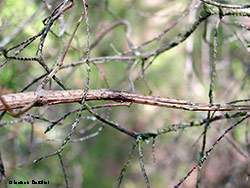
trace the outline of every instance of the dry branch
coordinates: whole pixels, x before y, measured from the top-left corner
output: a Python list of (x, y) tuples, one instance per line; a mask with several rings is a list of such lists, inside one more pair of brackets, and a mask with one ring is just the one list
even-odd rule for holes
[[(152, 96), (147, 96), (138, 94), (134, 94), (123, 91), (116, 91), (104, 89), (98, 90), (89, 90), (87, 94), (86, 101), (95, 100), (111, 100), (117, 102), (130, 102), (139, 104), (143, 104), (169, 108), (179, 109), (191, 111), (250, 111), (250, 104), (243, 105), (225, 104), (214, 104), (198, 103), (194, 103), (189, 101)], [(57, 91), (47, 90), (41, 90), (43, 91), (38, 93), (40, 97), (34, 106), (42, 106), (66, 103), (81, 102), (84, 92), (83, 90), (66, 90), (62, 91), (56, 90)], [(36, 99), (38, 94), (35, 92), (27, 92), (23, 93), (20, 93), (4, 95), (2, 96), (11, 109), (22, 108), (29, 104)], [(0, 102), (0, 111), (5, 110), (5, 106)]]

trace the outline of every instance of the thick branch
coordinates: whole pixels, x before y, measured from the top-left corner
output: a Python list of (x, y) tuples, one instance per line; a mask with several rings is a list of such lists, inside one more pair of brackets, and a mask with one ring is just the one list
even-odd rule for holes
[[(138, 94), (134, 94), (122, 91), (115, 91), (104, 89), (98, 90), (89, 90), (87, 94), (86, 101), (95, 100), (110, 100), (118, 102), (130, 102), (139, 104), (143, 104), (156, 106), (170, 108), (186, 110), (191, 111), (250, 111), (250, 104), (243, 105), (223, 104), (215, 104), (195, 103), (188, 101), (151, 96), (146, 96)], [(60, 91), (42, 90), (42, 92), (39, 92), (39, 99), (34, 106), (43, 106), (64, 103), (81, 102), (84, 92), (83, 90), (68, 90)], [(11, 109), (22, 108), (34, 101), (37, 95), (37, 92), (27, 92), (25, 93), (20, 93), (4, 95), (2, 96)], [(0, 111), (5, 110), (5, 106), (0, 102)]]

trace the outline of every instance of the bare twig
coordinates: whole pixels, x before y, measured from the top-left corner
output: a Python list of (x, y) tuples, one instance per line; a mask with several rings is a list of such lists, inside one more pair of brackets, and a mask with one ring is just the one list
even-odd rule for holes
[(6, 188), (7, 188), (7, 185), (5, 171), (4, 166), (2, 158), (1, 151), (0, 152), (0, 186), (1, 184)]
[(214, 117), (209, 119), (205, 118), (204, 119), (196, 120), (188, 122), (182, 122), (177, 124), (167, 125), (163, 126), (163, 127), (156, 130), (157, 135), (160, 135), (175, 131), (182, 130), (189, 127), (198, 127), (203, 125), (209, 122), (210, 123), (214, 122), (215, 121), (226, 119), (230, 119), (240, 117), (245, 116), (248, 114), (245, 112), (238, 112), (236, 113), (231, 115), (227, 114), (227, 113), (223, 115), (217, 116)]
[[(199, 4), (197, 4), (182, 14), (172, 25), (163, 31), (158, 35), (147, 41), (141, 44), (141, 46), (144, 46), (153, 42), (159, 40), (167, 33), (171, 30), (181, 21), (182, 21), (185, 16), (186, 16), (192, 11), (196, 9), (201, 6), (200, 2)], [(139, 46), (138, 48), (140, 48)]]
[(65, 181), (66, 187), (69, 188), (70, 186), (69, 185), (67, 176), (65, 166), (63, 161), (62, 154), (60, 153), (58, 153), (58, 155), (62, 169)]
[(143, 57), (148, 58), (152, 56), (158, 55), (178, 45), (187, 39), (196, 29), (202, 22), (208, 18), (211, 14), (206, 12), (202, 15), (199, 16), (195, 21), (189, 28), (186, 32), (176, 39), (172, 41), (166, 45), (160, 47), (151, 51), (152, 52), (147, 52), (142, 54)]
[[(152, 105), (154, 106), (185, 110), (190, 111), (250, 111), (250, 105), (248, 104), (243, 105), (227, 104), (218, 104), (214, 103), (212, 104), (200, 103), (196, 103), (188, 101), (176, 99), (163, 98), (163, 97), (148, 96), (137, 94), (130, 93), (123, 91), (116, 91), (104, 89), (98, 90), (90, 90), (87, 92), (86, 99), (87, 101), (94, 100), (110, 100), (118, 102), (130, 102), (140, 104)], [(58, 91), (42, 90), (41, 96), (39, 96), (36, 103), (34, 103), (34, 106), (43, 106), (64, 103), (80, 102), (85, 92), (81, 90), (68, 90)], [(36, 92), (27, 92), (25, 93), (18, 93), (14, 94), (2, 95), (2, 99), (5, 101), (5, 105), (0, 103), (0, 111), (5, 110), (7, 104), (11, 110), (17, 108), (21, 108), (25, 106), (37, 98)]]
[(223, 139), (228, 132), (229, 132), (239, 124), (250, 117), (250, 114), (249, 114), (243, 118), (224, 131), (224, 132), (213, 144), (206, 152), (206, 153), (196, 165), (186, 174), (186, 176), (180, 180), (178, 184), (173, 187), (178, 188), (191, 174), (198, 166), (202, 165), (210, 154), (211, 152), (218, 143), (219, 142)]
[(210, 0), (199, 0), (205, 3), (207, 3), (215, 6), (224, 8), (237, 9), (245, 9), (250, 8), (250, 5), (235, 5), (225, 4)]
[(133, 131), (126, 127), (121, 126), (116, 123), (104, 118), (98, 114), (96, 113), (85, 103), (85, 105), (84, 105), (87, 111), (89, 112), (100, 121), (114, 128), (115, 129), (119, 130), (119, 131), (128, 135), (129, 136), (134, 137), (132, 138), (137, 138), (138, 134), (137, 132)]
[[(216, 75), (216, 69), (217, 51), (217, 35), (219, 27), (222, 18), (219, 14), (219, 16), (214, 33), (213, 44), (213, 54), (210, 73), (210, 79), (209, 96), (209, 104), (213, 104), (214, 100), (213, 95), (214, 88)], [(200, 157), (201, 159), (204, 155), (206, 144), (207, 134), (209, 127), (209, 122), (207, 122), (204, 128), (203, 137), (202, 148), (200, 153)], [(197, 179), (196, 188), (200, 188), (199, 187), (201, 180), (200, 172), (201, 170), (201, 166), (198, 167)], [(211, 117), (211, 112), (209, 111), (207, 115), (207, 119), (209, 119), (214, 116), (214, 115), (216, 111), (215, 110)]]
[(147, 188), (150, 188), (148, 176), (147, 177), (146, 171), (144, 166), (143, 157), (142, 148), (143, 150), (142, 145), (143, 141), (144, 142), (143, 140), (139, 138), (137, 142), (138, 142), (138, 146), (139, 158), (141, 170), (146, 184)]
[(130, 48), (133, 49), (134, 47), (130, 39), (130, 33), (131, 27), (129, 23), (127, 21), (123, 20), (120, 20), (115, 22), (103, 29), (104, 30), (100, 32), (96, 37), (93, 43), (91, 43), (90, 48), (91, 49), (95, 47), (101, 40), (101, 39), (111, 31), (117, 27), (117, 26), (122, 25), (125, 27), (126, 31), (126, 36), (127, 42)]
[(121, 170), (118, 178), (116, 184), (115, 188), (119, 188), (120, 186), (125, 173), (126, 173), (126, 171), (128, 167), (133, 156), (134, 151), (136, 147), (138, 144), (135, 142), (132, 146), (127, 156), (127, 158)]

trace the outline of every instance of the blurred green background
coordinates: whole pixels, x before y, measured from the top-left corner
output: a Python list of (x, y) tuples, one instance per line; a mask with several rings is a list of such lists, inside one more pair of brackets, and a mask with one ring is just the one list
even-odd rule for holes
[[(211, 16), (205, 23), (201, 24), (195, 32), (183, 43), (157, 57), (146, 71), (144, 77), (140, 78), (142, 62), (138, 62), (131, 75), (134, 81), (136, 93), (207, 103), (209, 102), (208, 94), (210, 79), (211, 48), (217, 16)], [(8, 180), (21, 180), (25, 181), (40, 180), (50, 181), (49, 187), (65, 187), (64, 178), (59, 160), (57, 156), (45, 159), (37, 164), (33, 165), (32, 161), (40, 157), (55, 151), (60, 147), (60, 142), (47, 141), (44, 139), (64, 139), (69, 132), (76, 115), (72, 114), (48, 133), (43, 133), (51, 123), (40, 120), (18, 122), (0, 127), (0, 149), (6, 173)], [(71, 143), (66, 146), (63, 152), (63, 157), (69, 182), (72, 187), (114, 187), (122, 166), (133, 143), (133, 139), (109, 127), (105, 127), (98, 136), (83, 142)], [(219, 103), (226, 103), (234, 100), (249, 98), (249, 52), (245, 44), (250, 41), (249, 32), (234, 24), (240, 22), (249, 23), (249, 18), (239, 17), (225, 17), (219, 28), (218, 36), (217, 71), (214, 94), (214, 102)], [(156, 163), (153, 162), (152, 139), (149, 144), (143, 143), (145, 168), (149, 177), (151, 186), (160, 188), (173, 187), (198, 161), (202, 143), (201, 135), (204, 128), (198, 127), (167, 134), (157, 137), (155, 151)], [(158, 35), (165, 29), (169, 27), (187, 10), (195, 5), (199, 1), (170, 0), (166, 1), (162, 0), (151, 1), (139, 0), (108, 0), (108, 8), (118, 17), (131, 23), (131, 40), (134, 46), (138, 46)], [(226, 140), (219, 144), (203, 167), (201, 187), (247, 187), (249, 172), (249, 152), (248, 137), (249, 122), (244, 122), (233, 130)], [(0, 45), (9, 48), (37, 34), (43, 27), (42, 20), (49, 15), (52, 9), (62, 1), (50, 0), (45, 1), (33, 0), (28, 1), (2, 0), (0, 4)], [(207, 112), (191, 112), (134, 104), (130, 108), (122, 107), (113, 107), (109, 119), (138, 132), (146, 132), (153, 131), (166, 125), (188, 121), (198, 120), (207, 116)], [(82, 1), (74, 1), (75, 5), (64, 14), (53, 26), (46, 39), (43, 51), (43, 56), (47, 65), (51, 68), (58, 62), (78, 20), (83, 10)], [(37, 62), (11, 60), (0, 68), (0, 90), (2, 94), (19, 92), (23, 87), (46, 72)], [(123, 26), (118, 26), (106, 35), (90, 52), (90, 57), (114, 56), (130, 49), (126, 40), (126, 32)], [(104, 74), (112, 90), (119, 90), (132, 91), (128, 77), (133, 61), (110, 61), (103, 63), (97, 64)], [(88, 12), (90, 35), (90, 44), (94, 41), (100, 32), (117, 20), (105, 8), (105, 0), (86, 1), (89, 5)], [(146, 52), (168, 43), (179, 34), (183, 34), (194, 21), (202, 10), (201, 8), (190, 13), (175, 27), (162, 38), (140, 49), (141, 52)], [(61, 70), (57, 74), (68, 89), (83, 89), (86, 82), (86, 64)], [(65, 59), (64, 65), (76, 62), (85, 57), (86, 45), (86, 27), (84, 19), (78, 30)], [(137, 148), (120, 187), (127, 188), (146, 187), (140, 168)], [(72, 110), (79, 108), (79, 104), (62, 104), (43, 108), (34, 108), (28, 112), (50, 120), (55, 120)], [(88, 112), (83, 112), (83, 118), (78, 125), (71, 139), (76, 139), (97, 131), (102, 124), (91, 120)], [(236, 119), (219, 121), (211, 124), (207, 137), (207, 149)], [(90, 89), (107, 88), (103, 77), (97, 67), (91, 63)], [(19, 54), (23, 57), (35, 57), (39, 38)], [(195, 187), (196, 177), (196, 172), (184, 183), (183, 187)], [(17, 120), (6, 114), (0, 123)], [(52, 82), (46, 89), (61, 89), (56, 83)], [(29, 87), (28, 91), (34, 91), (42, 80)], [(243, 156), (234, 148), (230, 142), (246, 154), (248, 159)], [(93, 106), (108, 103), (98, 101), (88, 103)], [(104, 116), (107, 109), (100, 109), (96, 111)], [(4, 62), (4, 57), (0, 55), (0, 63)], [(248, 1), (237, 1), (242, 5)], [(146, 65), (153, 59), (145, 60)], [(215, 112), (219, 115), (225, 113)], [(9, 185), (9, 187), (22, 187)]]

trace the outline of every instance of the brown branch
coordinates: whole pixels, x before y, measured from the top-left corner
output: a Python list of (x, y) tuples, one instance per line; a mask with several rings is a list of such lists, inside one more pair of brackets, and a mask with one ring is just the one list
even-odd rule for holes
[(202, 22), (208, 18), (211, 14), (207, 12), (204, 12), (206, 13), (200, 15), (194, 22), (187, 30), (185, 33), (177, 37), (169, 43), (166, 45), (161, 46), (149, 52), (146, 52), (142, 54), (143, 57), (148, 58), (152, 56), (158, 55), (164, 52), (173, 48), (186, 40), (197, 28)]
[[(159, 97), (151, 96), (146, 96), (138, 94), (134, 94), (123, 91), (115, 91), (104, 89), (98, 90), (89, 90), (87, 94), (86, 101), (95, 100), (110, 100), (118, 102), (129, 102), (133, 103), (151, 105), (161, 107), (171, 108), (192, 111), (250, 111), (250, 105), (247, 103), (246, 105), (224, 104), (214, 104), (198, 103), (194, 103), (189, 101)], [(60, 91), (42, 90), (42, 92), (39, 92), (39, 98), (34, 106), (42, 106), (58, 104), (62, 103), (66, 103), (81, 102), (85, 90), (68, 90)], [(14, 94), (2, 95), (2, 97), (11, 109), (22, 108), (29, 104), (36, 99), (38, 93), (34, 92), (27, 92), (25, 93), (18, 93)], [(0, 101), (0, 111), (6, 110), (5, 106)]]
[(125, 27), (126, 33), (126, 37), (128, 44), (131, 47), (129, 48), (133, 48), (132, 41), (131, 43), (130, 36), (130, 29), (131, 31), (130, 25), (127, 21), (123, 20), (118, 20), (120, 21), (117, 21), (106, 27), (99, 33), (98, 34), (95, 39), (95, 41), (90, 45), (90, 49), (94, 48), (101, 40), (104, 36), (117, 27), (117, 26), (122, 25)]

